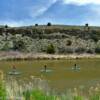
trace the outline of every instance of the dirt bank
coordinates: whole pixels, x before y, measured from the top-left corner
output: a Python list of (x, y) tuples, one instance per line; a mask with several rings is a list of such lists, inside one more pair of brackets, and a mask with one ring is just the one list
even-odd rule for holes
[(27, 53), (15, 52), (9, 51), (11, 52), (0, 52), (0, 60), (32, 60), (37, 59), (35, 60), (41, 59), (39, 60), (46, 59), (52, 59), (56, 60), (57, 58), (57, 60), (62, 59), (76, 59), (89, 58), (87, 59), (92, 58), (90, 59), (95, 58), (100, 58), (100, 55), (94, 54), (68, 54), (64, 55), (63, 53), (63, 55), (57, 54), (52, 54), (54, 55), (49, 54), (37, 53), (38, 54), (34, 53)]

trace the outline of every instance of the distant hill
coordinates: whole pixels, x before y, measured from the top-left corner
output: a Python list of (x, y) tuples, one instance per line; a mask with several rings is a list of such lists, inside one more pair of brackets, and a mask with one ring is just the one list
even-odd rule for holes
[[(40, 25), (36, 24), (35, 26), (28, 26), (16, 27), (2, 26), (1, 24), (0, 29), (0, 43), (1, 47), (0, 50), (13, 50), (33, 52), (37, 52), (54, 53), (100, 53), (100, 27), (92, 26), (90, 26), (87, 24), (83, 26), (79, 26), (63, 25), (53, 25), (49, 23), (47, 24), (49, 25)], [(55, 49), (53, 50), (51, 49)], [(52, 50), (50, 51), (48, 50)]]
[[(88, 39), (92, 38), (91, 39), (95, 38), (100, 39), (100, 27), (88, 26), (89, 29), (87, 31), (86, 26), (79, 26), (63, 25), (53, 25), (49, 26), (45, 25), (40, 25), (36, 26), (30, 26), (14, 27), (10, 27), (6, 28), (3, 26), (0, 27), (0, 34), (4, 33), (6, 29), (6, 32), (13, 34), (20, 34), (32, 37), (32, 38), (36, 38), (37, 36), (37, 39), (40, 34), (41, 36), (41, 38), (45, 38), (47, 37), (52, 34), (54, 36), (55, 33), (60, 33), (60, 37), (59, 35), (60, 38), (61, 34), (63, 35), (62, 38), (65, 37), (66, 37), (66, 35), (76, 36), (82, 38), (90, 38)], [(48, 36), (46, 36), (47, 34)]]

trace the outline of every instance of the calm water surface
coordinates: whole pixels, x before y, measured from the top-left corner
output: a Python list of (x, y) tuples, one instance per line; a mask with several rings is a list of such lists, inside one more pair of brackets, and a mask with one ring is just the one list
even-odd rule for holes
[[(21, 71), (22, 73), (23, 74), (19, 75), (19, 78), (24, 79), (29, 79), (30, 76), (42, 77), (40, 78), (45, 79), (48, 81), (50, 87), (60, 90), (64, 90), (68, 88), (78, 87), (79, 86), (83, 86), (87, 87), (93, 85), (94, 85), (100, 82), (100, 59), (82, 59), (80, 60), (41, 60), (25, 61), (1, 61), (0, 64), (0, 68), (7, 76), (7, 74), (11, 69), (13, 64), (14, 65), (15, 65), (18, 71)], [(46, 64), (48, 69), (52, 70), (52, 72), (48, 73), (43, 73), (40, 71), (44, 68), (42, 67)], [(73, 71), (72, 68), (75, 63), (80, 67), (80, 71)]]

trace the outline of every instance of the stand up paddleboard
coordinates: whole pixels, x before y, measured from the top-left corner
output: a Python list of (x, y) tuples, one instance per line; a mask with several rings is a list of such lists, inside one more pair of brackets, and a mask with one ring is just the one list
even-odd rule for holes
[(11, 71), (7, 73), (10, 75), (20, 75), (22, 73), (18, 71), (17, 71), (15, 66), (13, 66)]
[(20, 75), (21, 73), (22, 72), (15, 71), (11, 71), (7, 73), (10, 75)]
[(72, 68), (73, 71), (80, 71), (80, 67), (75, 64)]
[(48, 70), (46, 64), (43, 69), (39, 70), (42, 72), (47, 73), (49, 73), (53, 71), (49, 69)]

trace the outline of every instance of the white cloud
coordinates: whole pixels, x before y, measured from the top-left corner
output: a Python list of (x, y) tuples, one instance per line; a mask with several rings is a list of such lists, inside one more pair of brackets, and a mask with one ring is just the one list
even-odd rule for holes
[[(48, 2), (47, 0), (48, 4), (44, 3), (37, 5), (35, 5), (28, 7), (27, 8), (29, 12), (29, 16), (33, 18), (34, 19), (36, 17), (41, 15), (46, 12), (49, 8), (50, 7), (55, 3), (58, 1), (56, 0), (48, 0)], [(19, 21), (13, 20), (12, 21), (9, 17), (7, 20), (0, 20), (0, 25), (6, 25), (6, 24), (10, 26), (15, 27), (19, 26), (28, 25), (32, 24), (32, 23), (31, 19), (24, 19)]]
[(63, 1), (63, 4), (73, 4), (79, 6), (86, 5), (90, 4), (90, 6), (88, 6), (88, 10), (90, 10), (92, 16), (86, 16), (85, 21), (84, 19), (82, 24), (87, 23), (88, 23), (93, 26), (96, 26), (94, 25), (99, 26), (100, 26), (100, 20), (99, 22), (100, 14), (100, 0), (60, 0)]
[(63, 0), (64, 5), (65, 4), (69, 4), (82, 5), (92, 4), (96, 5), (100, 5), (100, 0)]
[(93, 25), (100, 26), (100, 19), (99, 21), (100, 17), (100, 9), (99, 11), (100, 7), (100, 6), (94, 5), (96, 6), (92, 6), (90, 7), (92, 14), (92, 16), (88, 16), (87, 21), (90, 25)]
[(30, 16), (32, 17), (36, 17), (41, 15), (47, 11), (52, 5), (58, 1), (59, 0), (48, 0), (48, 4), (47, 1), (44, 5), (44, 3), (40, 5), (35, 5), (37, 6), (30, 7)]
[(91, 8), (89, 9), (93, 10), (91, 11), (97, 15), (95, 16), (99, 16), (100, 18), (100, 6), (94, 5), (96, 6), (91, 6)]
[(36, 17), (44, 13), (47, 9), (46, 7), (35, 7), (37, 8), (34, 7), (30, 9), (30, 16), (32, 17)]

